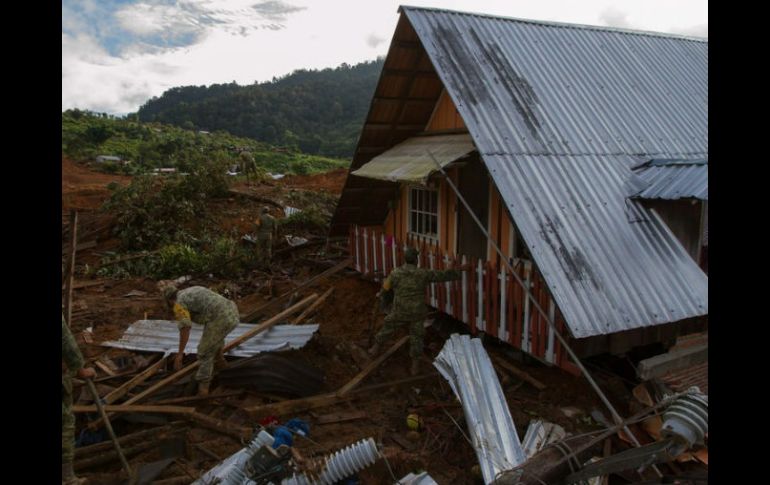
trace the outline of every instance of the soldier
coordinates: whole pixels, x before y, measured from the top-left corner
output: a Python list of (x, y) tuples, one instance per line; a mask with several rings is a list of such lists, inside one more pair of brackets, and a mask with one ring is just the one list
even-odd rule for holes
[(179, 349), (174, 361), (174, 370), (181, 370), (184, 351), (188, 341), (191, 327), (193, 321), (204, 326), (203, 334), (197, 348), (198, 359), (200, 364), (194, 379), (198, 384), (198, 396), (208, 396), (210, 383), (212, 379), (216, 360), (216, 367), (221, 368), (227, 364), (223, 356), (224, 339), (239, 323), (240, 317), (236, 304), (215, 292), (200, 286), (195, 286), (179, 291), (174, 285), (170, 284), (163, 287), (162, 291), (167, 303), (172, 309), (180, 332)]
[(261, 210), (260, 215), (256, 223), (257, 229), (257, 239), (258, 259), (261, 264), (270, 263), (272, 256), (272, 245), (274, 234), (276, 231), (276, 221), (269, 213), (269, 208), (264, 206)]
[(408, 325), (410, 330), (410, 355), (412, 359), (410, 373), (415, 376), (419, 370), (419, 360), (423, 351), (423, 342), (425, 330), (423, 324), (428, 312), (428, 308), (425, 303), (425, 292), (429, 283), (449, 281), (461, 278), (460, 270), (470, 269), (468, 265), (444, 271), (423, 269), (416, 267), (418, 252), (415, 248), (408, 248), (405, 253), (405, 264), (392, 272), (383, 283), (383, 292), (393, 291), (394, 295), (392, 307), (392, 311), (386, 316), (383, 327), (375, 336), (375, 344), (368, 350), (371, 357), (379, 352), (381, 344), (387, 340), (395, 329), (403, 325)]
[(62, 484), (71, 485), (81, 484), (86, 481), (75, 476), (73, 466), (75, 443), (75, 419), (72, 409), (73, 398), (72, 393), (72, 376), (75, 375), (82, 379), (90, 379), (95, 377), (94, 368), (84, 367), (84, 359), (62, 314), (62, 349), (63, 371), (66, 363), (66, 370), (62, 375)]

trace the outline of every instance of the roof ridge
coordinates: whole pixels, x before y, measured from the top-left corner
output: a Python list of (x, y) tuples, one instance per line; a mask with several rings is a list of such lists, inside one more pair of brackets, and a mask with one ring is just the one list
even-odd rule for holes
[(433, 12), (438, 12), (451, 14), (471, 16), (515, 22), (533, 24), (551, 27), (572, 28), (582, 30), (589, 30), (607, 32), (615, 32), (624, 34), (677, 39), (704, 43), (708, 44), (708, 38), (669, 33), (630, 29), (615, 27), (542, 20), (520, 18), (482, 13), (453, 10), (443, 8), (414, 6), (408, 5), (400, 5), (398, 11), (407, 10)]

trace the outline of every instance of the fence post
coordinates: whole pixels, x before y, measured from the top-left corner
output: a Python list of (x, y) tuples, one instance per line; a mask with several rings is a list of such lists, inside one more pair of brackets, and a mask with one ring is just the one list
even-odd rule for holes
[(370, 273), (368, 253), (369, 253), (368, 240), (368, 235), (367, 228), (364, 226), (363, 233), (364, 258), (365, 271), (362, 273), (366, 274)]
[(499, 313), (500, 315), (498, 333), (498, 338), (504, 341), (508, 341), (508, 334), (506, 326), (506, 319), (507, 313), (506, 306), (507, 302), (506, 279), (506, 271), (505, 266), (501, 266), (499, 274), (500, 284), (500, 309)]
[(359, 228), (356, 224), (355, 229), (355, 242), (356, 264), (356, 270), (360, 273), (362, 273), (361, 268), (360, 254), (359, 233)]
[[(462, 316), (462, 320), (466, 323), (470, 324), (468, 310), (468, 271), (462, 271), (462, 278), (461, 287), (462, 291), (461, 296)], [(463, 254), (462, 259), (462, 265), (468, 264), (466, 258)]]
[(527, 292), (531, 287), (530, 279), (531, 277), (531, 271), (524, 281), (526, 286), (523, 290), (524, 308), (524, 314), (522, 324), (522, 336), (521, 349), (526, 352), (531, 353), (530, 350), (530, 300), (527, 296)]
[[(450, 315), (454, 314), (453, 313), (452, 296), (454, 292), (452, 290), (455, 284), (453, 280), (452, 282), (446, 282), (445, 285), (446, 300), (445, 303), (445, 312)], [(444, 253), (443, 261), (445, 270), (449, 265), (450, 259), (447, 253)], [(453, 269), (457, 266), (453, 265)]]
[[(548, 324), (548, 337), (546, 349), (545, 354), (545, 360), (548, 362), (555, 363), (554, 354), (554, 344), (555, 336), (552, 327)], [(555, 322), (555, 307), (553, 299), (550, 299), (548, 307), (548, 315), (551, 321)]]
[[(437, 307), (436, 292), (436, 284), (431, 282), (430, 287), (430, 298), (431, 306)], [(433, 252), (429, 250), (427, 257), (428, 257), (428, 264), (430, 270), (435, 270), (435, 265), (434, 256)]]
[(484, 284), (484, 267), (480, 258), (477, 263), (477, 299), (478, 303), (477, 308), (477, 327), (484, 331), (485, 327), (483, 317), (484, 319), (484, 310), (483, 312), (484, 304), (483, 294)]
[(388, 268), (386, 262), (387, 258), (386, 243), (385, 233), (383, 232), (381, 235), (381, 250), (382, 260), (381, 258), (383, 274), (383, 279), (388, 276)]

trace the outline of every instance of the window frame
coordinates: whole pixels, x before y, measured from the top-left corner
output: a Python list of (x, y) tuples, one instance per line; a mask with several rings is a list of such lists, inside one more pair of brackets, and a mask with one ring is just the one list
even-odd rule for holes
[[(424, 238), (440, 244), (440, 239), (442, 223), (441, 218), (441, 200), (439, 188), (434, 188), (417, 185), (407, 185), (408, 192), (407, 205), (407, 234), (413, 237)], [(418, 228), (413, 227), (412, 213), (418, 213), (418, 221), (420, 216), (427, 217), (422, 219), (423, 224), (432, 217), (436, 217), (436, 230), (435, 234), (422, 232), (418, 232)], [(435, 194), (436, 200), (434, 211), (427, 211), (419, 208), (415, 208), (415, 204), (420, 204), (419, 200), (415, 203), (415, 197), (419, 192)]]

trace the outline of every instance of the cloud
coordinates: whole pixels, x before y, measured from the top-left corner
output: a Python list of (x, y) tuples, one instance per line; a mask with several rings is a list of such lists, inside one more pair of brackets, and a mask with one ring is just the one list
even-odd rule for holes
[(608, 7), (601, 12), (599, 16), (600, 22), (607, 26), (621, 28), (633, 28), (631, 24), (628, 21), (628, 14), (614, 7)]
[(370, 33), (366, 38), (366, 44), (372, 48), (375, 48), (379, 45), (385, 41), (385, 38), (378, 36), (374, 33)]
[(682, 28), (672, 28), (671, 31), (679, 34), (688, 36), (708, 38), (708, 24), (704, 23)]
[(306, 7), (298, 7), (279, 0), (266, 0), (255, 4), (251, 6), (256, 12), (264, 18), (278, 23), (285, 22), (289, 14), (298, 12), (306, 9)]

